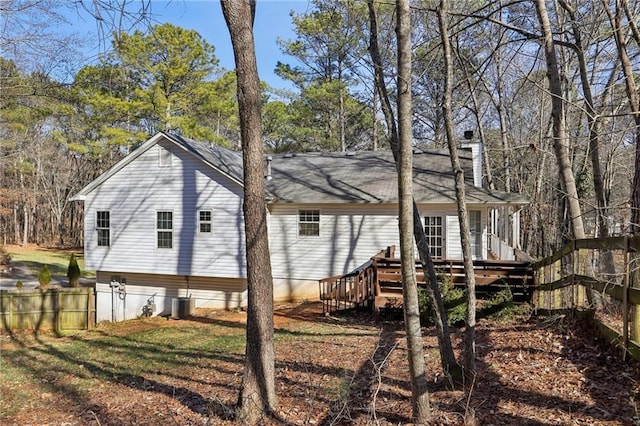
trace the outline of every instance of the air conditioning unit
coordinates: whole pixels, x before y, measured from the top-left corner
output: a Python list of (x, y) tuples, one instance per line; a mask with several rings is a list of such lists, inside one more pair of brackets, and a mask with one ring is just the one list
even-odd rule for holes
[(195, 300), (190, 297), (179, 297), (177, 298), (173, 298), (172, 301), (171, 319), (183, 319), (193, 315), (195, 304)]

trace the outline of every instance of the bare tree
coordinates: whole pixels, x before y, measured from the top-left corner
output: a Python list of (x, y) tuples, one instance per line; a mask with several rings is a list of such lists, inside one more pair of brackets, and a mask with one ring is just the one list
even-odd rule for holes
[(441, 0), (437, 10), (440, 35), (443, 51), (445, 70), (445, 80), (442, 106), (445, 125), (445, 130), (455, 182), (455, 189), (456, 199), (466, 283), (466, 298), (467, 306), (465, 320), (465, 344), (464, 361), (465, 377), (471, 384), (475, 376), (475, 338), (476, 316), (475, 276), (472, 256), (470, 231), (465, 196), (465, 190), (464, 173), (459, 160), (458, 150), (454, 133), (451, 105), (451, 96), (453, 88), (453, 68), (451, 46), (447, 25), (448, 0)]
[[(631, 234), (640, 235), (640, 97), (638, 93), (638, 88), (636, 84), (631, 60), (627, 51), (628, 47), (622, 21), (623, 12), (621, 3), (618, 0), (615, 5), (615, 14), (609, 9), (607, 4), (604, 4), (612, 28), (617, 49), (618, 59), (621, 65), (625, 83), (625, 88), (629, 103), (629, 110), (633, 116), (635, 127), (635, 167), (631, 193)], [(640, 272), (634, 271), (631, 276), (631, 286), (640, 288)], [(640, 327), (636, 326), (631, 329), (631, 337), (636, 340), (640, 339)], [(640, 318), (640, 308), (634, 306), (632, 310), (632, 315), (636, 318)], [(629, 19), (631, 28), (636, 28), (631, 34), (635, 37), (637, 34), (637, 29), (634, 24), (632, 19)], [(635, 253), (633, 261), (637, 263), (640, 257)], [(627, 17), (631, 16), (627, 8)], [(638, 324), (637, 320), (632, 323)], [(636, 42), (640, 42), (637, 38)]]
[[(444, 374), (449, 375), (456, 380), (461, 379), (461, 369), (456, 361), (452, 346), (448, 327), (446, 310), (444, 305), (424, 228), (420, 212), (414, 200), (413, 205), (413, 232), (418, 252), (428, 284), (427, 292), (432, 309), (433, 319), (439, 344), (441, 362)], [(370, 42), (369, 49), (373, 64), (376, 89), (379, 93), (382, 111), (388, 128), (390, 145), (396, 164), (399, 164), (399, 154), (398, 131), (386, 84), (381, 57), (378, 45), (378, 34), (377, 15), (373, 0), (368, 0), (370, 24)]]
[[(596, 200), (597, 236), (606, 238), (610, 235), (608, 218), (609, 200), (605, 193), (603, 174), (600, 159), (600, 134), (601, 120), (595, 108), (591, 83), (588, 73), (588, 68), (584, 42), (575, 7), (570, 4), (565, 0), (558, 0), (559, 4), (567, 13), (574, 41), (573, 49), (577, 57), (581, 88), (584, 98), (584, 107), (589, 135), (589, 142), (588, 147), (592, 170), (594, 191)], [(611, 252), (604, 252), (602, 265), (606, 273), (614, 273), (615, 269)], [(617, 67), (613, 67), (609, 81), (613, 81), (613, 77), (618, 71)], [(605, 93), (613, 86), (607, 85), (605, 89)]]
[(250, 424), (256, 424), (266, 415), (272, 414), (276, 406), (273, 313), (273, 283), (268, 242), (263, 165), (263, 149), (261, 115), (261, 93), (256, 61), (253, 33), (253, 24), (256, 6), (255, 1), (222, 0), (221, 5), (231, 38), (236, 65), (237, 85), (244, 172), (244, 215), (246, 243), (248, 298), (247, 302), (246, 351), (243, 379), (239, 397), (238, 417), (240, 421)]
[(397, 0), (398, 75), (397, 80), (399, 149), (398, 183), (401, 267), (403, 286), (403, 298), (405, 325), (408, 349), (408, 358), (412, 389), (412, 399), (413, 417), (419, 424), (427, 424), (430, 420), (430, 412), (420, 319), (415, 268), (415, 259), (413, 243), (413, 185), (412, 111), (411, 98), (411, 25), (409, 0)]
[[(640, 98), (635, 80), (632, 63), (627, 50), (627, 43), (622, 21), (623, 14), (621, 2), (616, 2), (615, 10), (615, 14), (610, 10), (607, 4), (603, 2), (612, 28), (617, 50), (618, 58), (622, 67), (622, 71), (624, 76), (625, 88), (629, 102), (629, 108), (634, 120), (635, 126), (635, 169), (632, 187), (631, 202), (631, 232), (634, 234), (640, 234)], [(631, 19), (629, 19), (631, 28), (636, 30), (631, 32), (634, 38), (637, 33), (637, 28)], [(627, 17), (631, 14), (627, 12)], [(635, 41), (640, 43), (640, 39)]]
[(553, 145), (557, 160), (562, 188), (565, 194), (573, 237), (577, 239), (585, 237), (581, 210), (574, 176), (568, 150), (567, 141), (565, 104), (557, 56), (545, 0), (535, 0), (536, 9), (543, 36), (542, 40), (547, 64), (547, 75), (552, 102), (553, 136)]

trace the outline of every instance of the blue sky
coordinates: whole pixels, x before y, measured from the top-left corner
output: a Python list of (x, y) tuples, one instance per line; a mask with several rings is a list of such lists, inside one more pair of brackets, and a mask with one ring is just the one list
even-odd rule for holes
[[(294, 38), (290, 15), (291, 9), (300, 14), (311, 7), (307, 0), (258, 0), (256, 17), (254, 25), (254, 34), (260, 79), (277, 88), (288, 88), (289, 84), (272, 73), (277, 62), (294, 63), (293, 59), (282, 54), (276, 42), (277, 38), (290, 39)], [(220, 62), (220, 66), (228, 70), (234, 69), (234, 60), (230, 38), (218, 0), (173, 0), (169, 1), (151, 0), (153, 18), (160, 23), (168, 22), (181, 27), (195, 30), (215, 47), (215, 53)], [(104, 42), (100, 43), (97, 36), (98, 29), (94, 19), (87, 14), (73, 11), (66, 16), (75, 30), (93, 41), (86, 46), (85, 52), (88, 57), (95, 57), (104, 47)]]

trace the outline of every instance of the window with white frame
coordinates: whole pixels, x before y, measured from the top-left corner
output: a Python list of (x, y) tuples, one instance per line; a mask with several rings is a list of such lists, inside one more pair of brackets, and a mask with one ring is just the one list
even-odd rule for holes
[(430, 253), (433, 258), (443, 258), (443, 218), (440, 216), (425, 216), (425, 233), (429, 245)]
[(198, 227), (199, 233), (212, 233), (212, 210), (198, 210)]
[(106, 247), (110, 246), (110, 211), (96, 211), (96, 228), (97, 246), (102, 247)]
[(320, 210), (299, 210), (298, 223), (298, 236), (320, 236)]
[(166, 248), (171, 249), (173, 246), (173, 211), (156, 211), (156, 222), (157, 244), (157, 248)]

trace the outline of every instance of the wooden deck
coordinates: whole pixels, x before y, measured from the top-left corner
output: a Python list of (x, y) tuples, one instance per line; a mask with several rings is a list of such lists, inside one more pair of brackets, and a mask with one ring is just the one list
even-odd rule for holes
[[(341, 309), (360, 308), (367, 308), (378, 310), (385, 308), (402, 308), (402, 284), (400, 259), (393, 256), (392, 247), (373, 256), (367, 263), (347, 274), (328, 278), (319, 281), (320, 298), (323, 302), (324, 311), (330, 313)], [(474, 266), (477, 292), (491, 292), (508, 286), (518, 299), (529, 300), (534, 284), (534, 274), (529, 261), (476, 260)], [(440, 281), (447, 280), (457, 287), (465, 287), (466, 279), (462, 260), (434, 259), (434, 266)], [(416, 260), (416, 276), (419, 286), (425, 287), (427, 285), (421, 262)]]

